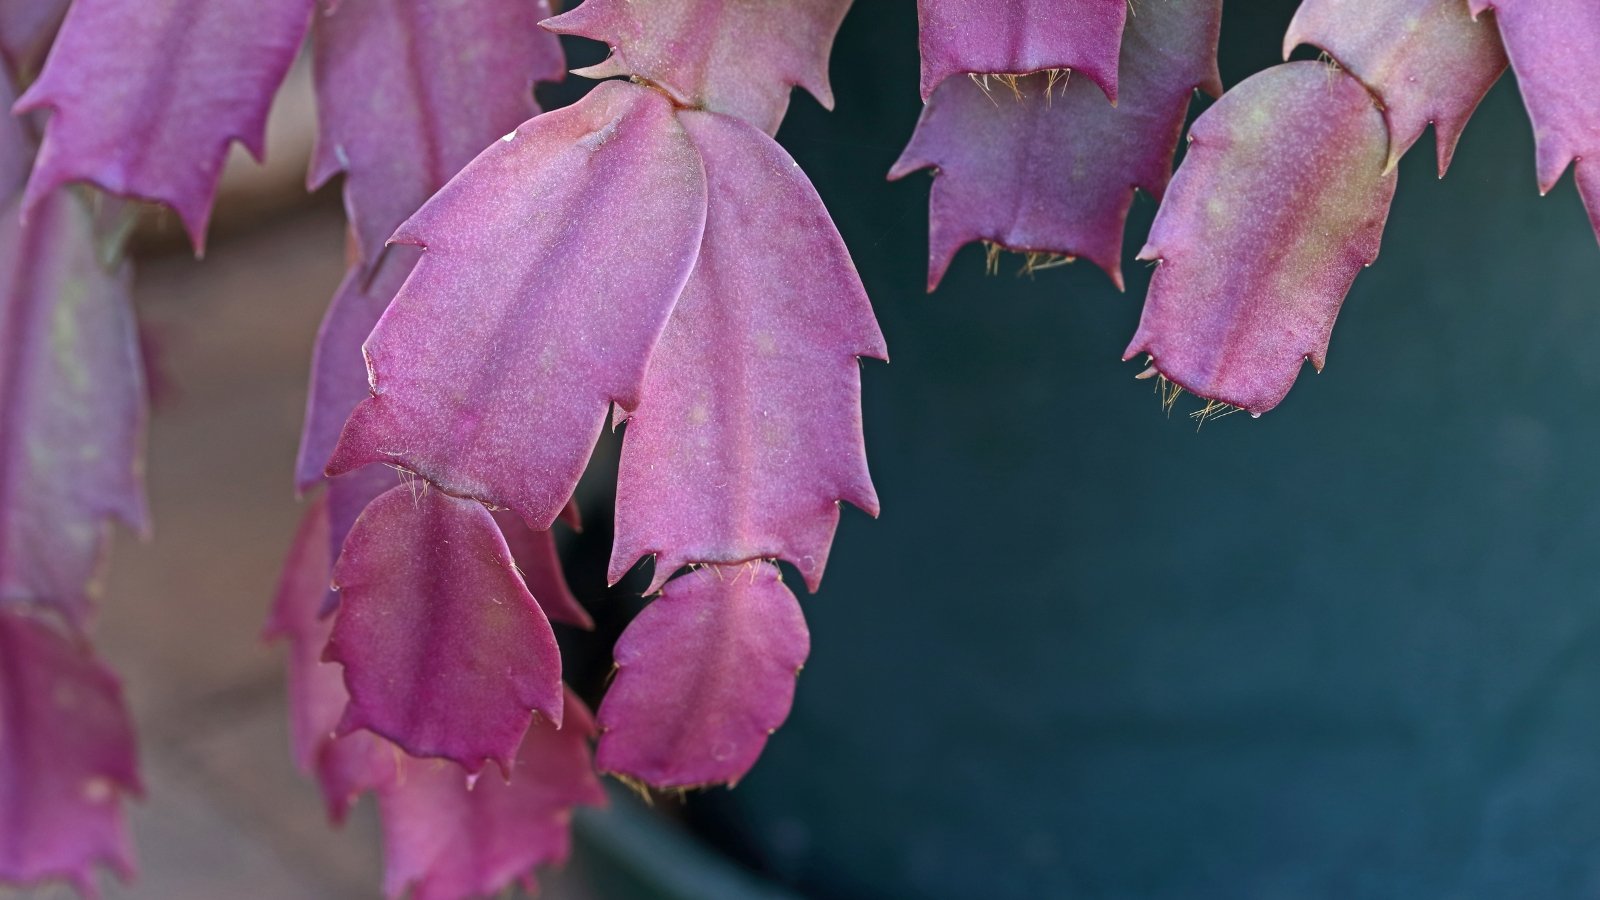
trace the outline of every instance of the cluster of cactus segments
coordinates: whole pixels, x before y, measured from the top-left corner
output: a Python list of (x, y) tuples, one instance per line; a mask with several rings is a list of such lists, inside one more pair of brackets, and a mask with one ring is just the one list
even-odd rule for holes
[[(148, 391), (121, 243), (137, 200), (170, 208), (201, 252), (223, 165), (233, 141), (260, 155), (269, 104), (307, 43), (319, 115), (310, 187), (342, 177), (350, 265), (318, 333), (296, 484), (307, 499), (267, 628), (287, 643), (294, 758), (322, 789), (333, 820), (372, 793), (383, 823), (387, 893), (445, 900), (494, 894), (567, 857), (574, 808), (605, 803), (599, 773), (662, 789), (737, 783), (787, 716), (810, 635), (779, 561), (817, 590), (844, 502), (876, 516), (860, 415), (861, 359), (887, 359), (884, 341), (848, 252), (810, 181), (773, 138), (796, 86), (831, 108), (827, 57), (851, 0), (587, 0), (556, 16), (546, 0), (0, 0), (0, 94), (15, 114), (0, 123), (0, 416), (0, 882), (68, 881), (92, 895), (99, 865), (130, 876), (135, 866), (120, 803), (139, 790), (133, 731), (116, 679), (95, 656), (88, 635), (111, 520), (145, 529), (141, 450)], [(1471, 112), (1509, 64), (1536, 130), (1538, 186), (1549, 191), (1569, 166), (1600, 231), (1600, 5), (1590, 0), (1305, 0), (1290, 25), (1284, 53), (1310, 44), (1323, 58), (1271, 67), (1224, 93), (1216, 62), (1222, 0), (919, 0), (922, 119), (890, 178), (932, 168), (928, 288), (936, 287), (963, 245), (983, 242), (991, 269), (1011, 250), (1029, 272), (1087, 257), (1122, 288), (1122, 241), (1136, 188), (1161, 203), (1140, 259), (1159, 262), (1127, 357), (1216, 410), (1268, 411), (1284, 398), (1305, 359), (1321, 369), (1336, 314), (1358, 271), (1375, 260), (1402, 156), (1432, 123), (1441, 176)], [(552, 622), (593, 627), (565, 582), (550, 529), (579, 526), (573, 491), (606, 427), (622, 430), (610, 582), (648, 564), (650, 601), (616, 642), (614, 678), (595, 714), (565, 685)], [(610, 55), (578, 74), (602, 80), (572, 106), (541, 113), (532, 86), (565, 74), (558, 33), (602, 41)], [(1172, 164), (1195, 91), (1220, 98), (1195, 121), (1181, 167)]]

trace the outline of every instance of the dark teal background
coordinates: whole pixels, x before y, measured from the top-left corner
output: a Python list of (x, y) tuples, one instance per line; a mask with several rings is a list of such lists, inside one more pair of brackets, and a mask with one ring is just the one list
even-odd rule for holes
[[(1431, 134), (1405, 160), (1381, 258), (1349, 295), (1322, 376), (1307, 370), (1285, 404), (1259, 421), (1236, 415), (1195, 429), (1186, 397), (1170, 418), (1121, 353), (1136, 323), (1149, 269), (1132, 261), (1155, 205), (1141, 196), (1129, 228), (1126, 296), (1088, 263), (1027, 278), (984, 276), (980, 250), (964, 250), (938, 294), (924, 296), (927, 177), (884, 181), (919, 112), (913, 3), (857, 0), (833, 53), (834, 114), (798, 95), (780, 138), (814, 180), (854, 254), (887, 336), (893, 363), (865, 368), (867, 444), (884, 511), (879, 522), (848, 511), (821, 593), (804, 600), (815, 644), (791, 718), (745, 783), (691, 800), (689, 821), (732, 854), (800, 892), (823, 898), (1133, 898), (1588, 897), (1600, 893), (1600, 473), (1593, 461), (1600, 383), (1600, 254), (1569, 178), (1544, 200), (1535, 191), (1532, 135), (1510, 76), (1498, 84), (1468, 129), (1447, 181), (1434, 179)], [(1275, 61), (1294, 2), (1229, 0), (1221, 64), (1229, 86)], [(576, 547), (580, 560), (604, 557), (603, 526)]]

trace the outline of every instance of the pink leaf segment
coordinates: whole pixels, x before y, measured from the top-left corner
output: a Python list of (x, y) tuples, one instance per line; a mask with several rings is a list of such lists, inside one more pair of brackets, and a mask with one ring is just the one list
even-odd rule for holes
[(707, 566), (668, 582), (662, 595), (647, 606), (627, 628), (615, 646), (616, 677), (599, 710), (601, 736), (596, 758), (598, 768), (665, 789), (737, 782), (754, 764), (769, 736), (789, 714), (798, 671), (809, 653), (809, 636), (799, 605), (771, 563), (751, 563), (738, 566)]
[(1171, 176), (1172, 160), (1194, 90), (1222, 93), (1215, 60), (1221, 19), (1221, 0), (1154, 0), (1141, 4), (1123, 32), (1117, 106), (1113, 107), (1091, 82), (1042, 72), (1011, 80), (945, 79), (926, 106), (910, 143), (888, 176), (894, 180), (924, 168), (936, 169), (930, 200), (929, 290), (936, 288), (959, 248), (981, 239), (1024, 254), (1091, 259), (1122, 288), (1121, 257), (1124, 228), (1135, 187), (1160, 200)]
[(400, 485), (369, 504), (346, 539), (332, 577), (341, 602), (324, 658), (342, 665), (351, 700), (339, 729), (344, 734), (364, 727), (396, 743), (412, 756), (444, 756), (474, 774), (492, 759), (507, 773), (534, 711), (561, 725), (560, 656), (547, 619), (518, 575), (505, 540), (489, 511), (475, 501), (452, 497), (426, 486)]
[(132, 877), (135, 866), (132, 847), (120, 809), (123, 796), (140, 794), (133, 729), (116, 679), (84, 643), (23, 612), (0, 608), (0, 880), (24, 884), (56, 879), (70, 880), (83, 895), (96, 896), (95, 866), (108, 865), (125, 880)]
[(415, 247), (401, 246), (392, 248), (375, 267), (353, 264), (335, 293), (319, 329), (314, 346), (311, 377), (305, 420), (296, 468), (296, 486), (303, 492), (324, 480), (324, 470), (331, 457), (346, 419), (359, 403), (369, 395), (362, 345), (412, 270), (419, 254)]
[(1343, 72), (1318, 62), (1295, 62), (1268, 69), (1235, 87), (1194, 123), (1188, 155), (1173, 180), (1140, 259), (1159, 260), (1138, 329), (1123, 358), (1148, 353), (1160, 374), (1195, 394), (1259, 414), (1276, 406), (1289, 391), (1305, 359), (1320, 371), (1336, 315), (1357, 273), (1376, 259), (1396, 180), (1387, 166), (1388, 134), (1382, 115), (1361, 83)]
[(320, 613), (331, 579), (332, 561), (328, 499), (323, 495), (308, 505), (287, 557), (264, 637), (289, 642), (287, 669), (290, 732), (292, 753), (301, 771), (316, 777), (327, 801), (330, 819), (341, 823), (358, 795), (386, 784), (393, 777), (399, 752), (379, 736), (362, 730), (340, 737), (336, 732), (349, 698), (339, 666), (321, 659), (334, 622)]
[(1507, 66), (1506, 54), (1492, 21), (1474, 20), (1461, 0), (1304, 0), (1290, 25), (1284, 44), (1285, 59), (1298, 44), (1316, 45), (1367, 86), (1381, 100), (1390, 131), (1388, 166), (1392, 168), (1431, 123), (1435, 126), (1439, 176), (1444, 175), (1467, 119)]
[(1570, 163), (1596, 233), (1600, 237), (1600, 95), (1595, 86), (1600, 83), (1600, 5), (1589, 0), (1470, 0), (1474, 16), (1492, 8), (1535, 132), (1539, 189), (1544, 194), (1553, 188)]
[(95, 592), (111, 518), (143, 530), (148, 517), (141, 482), (146, 401), (138, 336), (129, 294), (130, 273), (125, 263), (106, 269), (99, 260), (91, 213), (82, 196), (61, 189), (39, 199), (25, 225), (14, 197), (0, 211), (0, 344), (8, 349), (0, 365), (0, 567), (0, 602), (45, 603), (82, 625)]
[(510, 510), (497, 510), (492, 514), (500, 527), (517, 568), (541, 608), (551, 620), (585, 630), (593, 630), (593, 620), (573, 594), (564, 577), (552, 530), (534, 531)]
[(589, 747), (595, 729), (590, 714), (573, 695), (565, 693), (561, 729), (545, 719), (533, 723), (516, 752), (516, 768), (509, 783), (495, 778), (472, 780), (452, 762), (409, 757), (379, 736), (363, 731), (338, 736), (335, 729), (348, 698), (338, 667), (319, 660), (332, 623), (317, 614), (328, 577), (327, 507), (320, 499), (308, 508), (287, 563), (267, 635), (288, 638), (292, 735), (296, 756), (305, 770), (315, 772), (324, 790), (332, 819), (342, 821), (353, 801), (364, 792), (377, 791), (386, 839), (388, 885), (392, 897), (411, 887), (415, 897), (458, 898), (495, 894), (515, 879), (531, 885), (533, 867), (565, 858), (568, 849), (570, 810), (576, 804), (601, 804), (604, 799), (593, 771)]
[(771, 138), (736, 118), (688, 110), (679, 116), (705, 165), (710, 201), (699, 258), (653, 356), (640, 402), (630, 410), (618, 480), (616, 536), (609, 576), (615, 582), (643, 555), (657, 555), (652, 592), (680, 567), (692, 562), (733, 563), (768, 557), (786, 557), (799, 567), (814, 590), (822, 575), (843, 498), (876, 516), (879, 504), (867, 470), (860, 407), (860, 356), (886, 359), (887, 351), (858, 275), (822, 202), (797, 165)]
[(423, 258), (366, 343), (371, 396), (355, 408), (327, 470), (335, 475), (371, 462), (389, 462), (417, 473), (450, 492), (516, 511), (531, 527), (547, 528), (565, 506), (603, 425), (609, 403), (637, 408), (649, 356), (693, 267), (706, 218), (706, 181), (700, 159), (665, 95), (625, 82), (604, 82), (573, 106), (538, 116), (484, 152), (401, 228), (395, 240), (426, 247)]
[(852, 0), (586, 0), (579, 6), (544, 23), (550, 30), (606, 42), (613, 52), (604, 62), (575, 72), (587, 77), (639, 76), (666, 91), (681, 105), (734, 115), (771, 134), (775, 133), (786, 111), (792, 86), (803, 87), (831, 110), (833, 101), (827, 70), (831, 45)]
[(537, 26), (550, 12), (547, 0), (352, 0), (317, 16), (314, 31), (314, 68), (320, 132), (310, 180), (313, 189), (341, 171), (346, 172), (345, 203), (365, 264), (377, 262), (390, 235), (481, 150), (539, 111), (532, 92), (534, 82), (560, 79), (566, 64), (557, 39)]
[(86, 180), (112, 193), (167, 204), (177, 213), (197, 250), (201, 251), (217, 185), (230, 143), (236, 139), (260, 159), (268, 108), (304, 38), (316, 0), (74, 0), (39, 78), (17, 103), (18, 112), (45, 109), (52, 111), (24, 205), (31, 212), (64, 183)]
[(539, 866), (564, 862), (570, 851), (570, 814), (576, 805), (604, 806), (605, 796), (591, 763), (590, 744), (596, 728), (588, 710), (570, 691), (565, 694), (564, 725), (559, 730), (547, 721), (532, 726), (516, 754), (516, 769), (508, 782), (493, 778), (470, 781), (460, 769), (444, 761), (405, 759), (396, 778), (379, 792), (386, 859), (385, 890), (392, 899), (409, 893), (413, 900), (461, 900), (498, 895), (515, 883), (534, 893), (534, 870)]
[(1128, 0), (918, 0), (920, 46), (922, 62), (921, 93), (925, 102), (946, 78), (968, 74), (1023, 75), (1050, 70), (1071, 70), (1097, 84), (1114, 104), (1118, 99), (1118, 54), (1128, 10)]

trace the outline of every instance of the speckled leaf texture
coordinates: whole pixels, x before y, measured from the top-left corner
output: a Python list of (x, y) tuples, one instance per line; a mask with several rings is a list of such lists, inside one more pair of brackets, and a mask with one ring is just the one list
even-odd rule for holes
[(1493, 20), (1474, 20), (1462, 0), (1305, 0), (1292, 19), (1284, 44), (1285, 59), (1299, 44), (1310, 44), (1327, 53), (1382, 100), (1391, 135), (1388, 164), (1392, 168), (1431, 123), (1435, 126), (1438, 173), (1443, 177), (1467, 120), (1508, 63)]
[(60, 879), (72, 882), (83, 895), (96, 896), (95, 866), (106, 865), (126, 879), (134, 873), (133, 850), (120, 812), (123, 796), (140, 793), (133, 729), (116, 679), (84, 644), (27, 613), (0, 608), (0, 881), (23, 884)]
[(1590, 0), (1470, 0), (1473, 15), (1493, 10), (1536, 136), (1538, 184), (1542, 193), (1552, 189), (1571, 162), (1591, 221), (1600, 238), (1600, 89), (1600, 4)]
[(0, 360), (0, 507), (0, 601), (48, 604), (82, 625), (94, 593), (112, 518), (143, 530), (147, 517), (142, 484), (142, 451), (146, 403), (137, 331), (129, 294), (130, 276), (126, 263), (107, 271), (98, 260), (92, 217), (83, 197), (61, 189), (39, 200), (25, 226), (15, 198), (0, 211), (0, 344), (8, 349)]
[(613, 649), (617, 672), (599, 710), (601, 737), (595, 760), (598, 768), (663, 789), (736, 783), (753, 766), (771, 733), (787, 719), (797, 676), (809, 653), (809, 634), (797, 600), (781, 580), (780, 570), (768, 562), (733, 566), (707, 566), (676, 578), (629, 625)]
[(490, 512), (477, 502), (449, 496), (424, 484), (397, 486), (369, 504), (346, 539), (332, 578), (341, 600), (325, 659), (342, 664), (351, 700), (339, 729), (344, 734), (364, 727), (392, 741), (413, 756), (447, 758), (475, 774), (491, 759), (507, 770), (535, 711), (561, 725), (560, 656), (548, 621), (518, 575), (506, 543)]
[(480, 151), (539, 111), (532, 93), (534, 82), (560, 79), (566, 66), (557, 38), (537, 26), (550, 12), (548, 0), (352, 0), (316, 17), (313, 40), (319, 135), (310, 181), (315, 188), (340, 171), (346, 172), (345, 203), (365, 264), (375, 264), (392, 233)]
[(1216, 97), (1222, 91), (1216, 60), (1222, 0), (1144, 0), (1127, 23), (1121, 50), (1118, 104), (1113, 108), (1093, 82), (1038, 73), (1017, 80), (1015, 91), (995, 81), (984, 86), (968, 78), (948, 78), (934, 92), (906, 149), (889, 174), (894, 180), (926, 167), (937, 170), (930, 196), (929, 290), (936, 288), (959, 248), (982, 239), (1020, 253), (1044, 253), (1092, 260), (1122, 288), (1121, 258), (1124, 227), (1135, 187), (1160, 200), (1172, 173), (1172, 160), (1193, 92), (1201, 88)]
[(534, 528), (547, 528), (567, 503), (603, 426), (609, 403), (636, 408), (650, 354), (693, 267), (706, 216), (706, 175), (666, 96), (625, 82), (604, 82), (573, 106), (538, 116), (483, 153), (400, 230), (397, 240), (427, 247), (422, 259), (366, 343), (371, 393), (351, 415), (328, 469), (333, 475), (372, 462), (390, 462), (422, 475), (450, 493), (513, 509)]
[(1236, 406), (1258, 415), (1276, 406), (1288, 392), (1306, 359), (1320, 372), (1336, 315), (1357, 273), (1376, 259), (1396, 180), (1386, 168), (1388, 135), (1384, 119), (1360, 81), (1319, 62), (1296, 62), (1267, 69), (1236, 86), (1194, 123), (1188, 153), (1172, 182), (1140, 259), (1159, 260), (1137, 332), (1123, 358), (1148, 353), (1159, 373), (1200, 397)]
[(259, 159), (263, 149), (265, 122), (270, 103), (303, 41), (316, 0), (74, 0), (39, 78), (18, 102), (18, 110), (49, 109), (51, 113), (25, 205), (32, 210), (64, 183), (86, 180), (112, 193), (167, 204), (177, 213), (198, 251), (202, 248), (216, 187), (230, 145), (236, 138)]
[(0, 53), (13, 78), (25, 78), (37, 73), (51, 42), (68, 8), (69, 0), (0, 0)]
[(394, 896), (411, 885), (419, 896), (453, 898), (493, 894), (513, 880), (531, 881), (534, 866), (563, 859), (568, 850), (570, 807), (604, 802), (591, 764), (589, 744), (595, 731), (590, 714), (575, 697), (565, 694), (561, 729), (543, 719), (531, 726), (516, 753), (517, 764), (509, 784), (493, 777), (481, 779), (469, 790), (466, 772), (448, 761), (411, 759), (380, 737), (363, 730), (338, 737), (334, 731), (348, 698), (338, 666), (319, 660), (332, 623), (317, 614), (329, 570), (327, 507), (319, 501), (308, 508), (288, 558), (267, 634), (289, 640), (288, 669), (293, 747), (303, 770), (317, 774), (333, 819), (341, 822), (359, 794), (377, 791), (386, 838), (387, 881)]
[(821, 200), (798, 166), (771, 138), (736, 118), (688, 110), (678, 115), (705, 165), (710, 203), (699, 258), (653, 355), (640, 403), (630, 409), (618, 479), (615, 540), (609, 576), (615, 582), (642, 556), (656, 555), (652, 592), (680, 567), (692, 562), (731, 563), (777, 556), (792, 561), (814, 588), (822, 575), (843, 499), (876, 516), (879, 504), (868, 473), (862, 432), (859, 357), (887, 358), (886, 348), (857, 272)]
[(921, 93), (925, 102), (945, 79), (970, 73), (1021, 75), (1048, 70), (1070, 70), (1098, 85), (1114, 103), (1118, 97), (1118, 56), (1129, 0), (918, 0), (919, 36), (922, 63)]
[(585, 0), (581, 5), (544, 23), (556, 33), (577, 35), (606, 43), (613, 52), (604, 62), (575, 72), (588, 77), (638, 76), (669, 92), (681, 105), (734, 115), (772, 135), (786, 113), (791, 87), (804, 87), (828, 110), (834, 105), (827, 70), (831, 45), (852, 0)]
[(558, 730), (546, 721), (533, 725), (517, 753), (515, 771), (508, 783), (491, 777), (470, 784), (460, 769), (440, 761), (406, 760), (396, 780), (379, 792), (386, 860), (385, 891), (393, 899), (409, 893), (412, 900), (459, 900), (500, 895), (515, 883), (531, 893), (537, 890), (533, 871), (539, 866), (564, 862), (569, 854), (571, 810), (577, 805), (604, 806), (605, 796), (591, 763), (589, 744), (596, 730), (592, 718), (579, 699), (567, 692), (564, 725)]

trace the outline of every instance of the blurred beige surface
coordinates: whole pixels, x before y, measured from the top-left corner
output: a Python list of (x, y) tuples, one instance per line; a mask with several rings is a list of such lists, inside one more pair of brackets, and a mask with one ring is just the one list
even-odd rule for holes
[[(107, 883), (107, 896), (148, 900), (244, 900), (248, 898), (356, 898), (380, 896), (381, 859), (371, 801), (364, 802), (342, 832), (328, 826), (316, 788), (296, 772), (289, 757), (281, 649), (264, 645), (258, 636), (300, 508), (292, 490), (292, 474), (314, 333), (325, 305), (343, 274), (343, 222), (337, 209), (326, 203), (215, 241), (203, 263), (181, 254), (140, 261), (135, 292), (142, 319), (155, 335), (162, 369), (173, 390), (154, 414), (149, 436), (147, 481), (155, 527), (151, 541), (119, 533), (94, 639), (123, 679), (138, 727), (147, 798), (130, 809), (142, 876), (130, 887)], [(557, 879), (545, 877), (544, 897), (570, 896)], [(66, 888), (45, 888), (28, 897), (72, 897)]]

